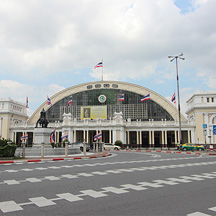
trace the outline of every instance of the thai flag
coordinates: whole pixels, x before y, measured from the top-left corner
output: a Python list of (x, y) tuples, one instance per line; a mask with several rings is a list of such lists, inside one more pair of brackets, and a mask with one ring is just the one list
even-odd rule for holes
[(172, 102), (175, 103), (176, 103), (175, 93), (174, 93), (171, 99)]
[(102, 132), (100, 131), (99, 133), (94, 136), (94, 141), (97, 141), (97, 139), (102, 139)]
[(102, 61), (100, 62), (96, 65), (95, 64), (94, 69), (98, 68), (99, 67), (103, 67), (103, 62)]
[(148, 100), (150, 100), (150, 94), (146, 94), (148, 95), (142, 97), (141, 100), (141, 102)]
[(97, 133), (94, 137), (94, 141), (97, 141), (98, 136)]
[(28, 95), (26, 98), (26, 108), (29, 108), (28, 103)]
[(47, 96), (47, 105), (52, 105), (50, 98)]
[(68, 139), (68, 134), (66, 134), (61, 137), (62, 140), (67, 139)]
[(21, 142), (23, 140), (27, 140), (28, 138), (28, 134), (26, 134), (20, 137)]
[(118, 100), (119, 101), (124, 101), (124, 93), (123, 93)]
[(51, 133), (50, 137), (50, 141), (51, 143), (55, 143), (55, 137), (56, 127), (52, 133)]
[(98, 134), (98, 139), (102, 139), (102, 133), (101, 130)]
[(68, 107), (71, 103), (72, 105), (72, 95), (70, 99), (68, 102)]

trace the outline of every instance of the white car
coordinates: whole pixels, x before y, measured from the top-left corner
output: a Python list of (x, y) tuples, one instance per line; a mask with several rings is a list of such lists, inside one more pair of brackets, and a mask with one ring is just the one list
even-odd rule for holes
[(104, 145), (104, 150), (119, 150), (122, 148), (120, 146), (112, 144), (106, 143)]

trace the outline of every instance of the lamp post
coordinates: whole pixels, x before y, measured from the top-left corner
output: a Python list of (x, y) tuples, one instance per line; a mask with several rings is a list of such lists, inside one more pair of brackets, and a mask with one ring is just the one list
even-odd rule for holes
[(178, 58), (182, 60), (184, 60), (186, 59), (182, 57), (183, 55), (183, 53), (179, 54), (181, 55), (173, 56), (169, 56), (167, 57), (172, 59), (170, 60), (171, 62), (175, 60), (176, 60), (176, 66), (177, 80), (177, 84), (178, 100), (178, 107), (179, 123), (179, 130), (180, 138), (179, 136), (180, 140), (180, 144), (182, 144), (182, 140), (181, 125), (181, 120), (180, 105), (180, 99), (179, 88), (179, 84), (178, 69)]

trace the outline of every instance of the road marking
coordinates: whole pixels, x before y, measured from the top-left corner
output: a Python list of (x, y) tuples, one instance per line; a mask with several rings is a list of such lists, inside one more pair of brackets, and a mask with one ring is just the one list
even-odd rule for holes
[(94, 198), (97, 198), (106, 196), (108, 195), (101, 193), (103, 192), (99, 192), (92, 190), (84, 190), (79, 192), (83, 193), (84, 195), (88, 195)]
[[(197, 181), (197, 178), (191, 175), (192, 176), (181, 176), (177, 178), (170, 178), (155, 180), (151, 182), (139, 182), (135, 184), (124, 184), (119, 187), (115, 187), (111, 186), (101, 188), (99, 191), (94, 190), (90, 189), (80, 191), (79, 194), (75, 195), (68, 192), (66, 193), (56, 194), (57, 198), (56, 197), (49, 199), (42, 196), (36, 197), (28, 198), (31, 202), (22, 203), (18, 204), (13, 200), (0, 202), (0, 210), (4, 213), (13, 212), (17, 211), (24, 210), (23, 207), (30, 205), (35, 205), (39, 207), (44, 207), (58, 204), (53, 201), (64, 200), (71, 202), (83, 200), (83, 197), (88, 196), (95, 198), (100, 198), (108, 196), (109, 193), (118, 194), (122, 194), (130, 192), (131, 190), (140, 191), (146, 190), (149, 188), (155, 188), (155, 189), (167, 186), (167, 187), (181, 183), (190, 183), (194, 181)], [(216, 171), (211, 173), (204, 173), (204, 175), (200, 177), (198, 179), (202, 178), (204, 180), (208, 179), (207, 177), (215, 175)], [(208, 215), (200, 212), (195, 212), (193, 213), (187, 215), (189, 216), (206, 216)], [(57, 180), (59, 178), (52, 176), (48, 176), (49, 179)], [(33, 182), (38, 180), (35, 178), (30, 178), (26, 179)], [(216, 207), (212, 207), (208, 209), (210, 210), (216, 212)]]
[(83, 199), (77, 196), (70, 193), (63, 193), (61, 194), (57, 194), (57, 196), (70, 202), (78, 201), (83, 200)]
[(115, 187), (105, 187), (103, 188), (102, 189), (108, 192), (111, 192), (116, 194), (120, 194), (130, 192), (123, 189), (119, 189)]
[(30, 202), (31, 200), (32, 202), (33, 203), (39, 207), (43, 207), (57, 204), (53, 202), (52, 201), (47, 199), (43, 197), (36, 197), (34, 198), (29, 198)]
[(21, 207), (13, 201), (7, 201), (5, 202), (1, 202), (0, 204), (0, 208), (3, 213), (12, 212), (22, 210), (24, 209)]

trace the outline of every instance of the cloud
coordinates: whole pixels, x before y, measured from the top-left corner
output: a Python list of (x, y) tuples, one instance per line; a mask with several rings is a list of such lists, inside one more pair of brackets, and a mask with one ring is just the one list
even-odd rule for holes
[(9, 97), (25, 104), (26, 102), (26, 98), (28, 95), (29, 107), (28, 111), (28, 115), (31, 115), (36, 108), (45, 101), (46, 101), (47, 95), (50, 97), (56, 93), (64, 89), (64, 87), (55, 84), (51, 84), (44, 86), (39, 86), (24, 84), (16, 81), (10, 80), (1, 80), (0, 83), (1, 89), (0, 87), (0, 92), (1, 98), (5, 98)]
[[(216, 19), (216, 1), (210, 0), (195, 0), (191, 2), (193, 9), (189, 13), (181, 14), (181, 10), (174, 4), (174, 0), (157, 0), (153, 1), (145, 0), (108, 0), (82, 0), (78, 1), (72, 0), (64, 0), (60, 2), (55, 0), (37, 0), (30, 1), (22, 0), (18, 1), (14, 0), (7, 1), (3, 0), (0, 4), (0, 74), (4, 80), (15, 80), (25, 87), (27, 82), (34, 90), (38, 88), (42, 94), (40, 87), (51, 81), (61, 88), (65, 84), (62, 80), (66, 79), (68, 86), (69, 80), (73, 80), (73, 84), (77, 84), (85, 76), (85, 80), (94, 79), (101, 80), (101, 69), (92, 69), (94, 65), (103, 58), (104, 62), (104, 80), (143, 81), (153, 80), (155, 89), (158, 84), (165, 84), (175, 78), (174, 68), (167, 58), (168, 55), (177, 55), (183, 52), (186, 58), (185, 62), (181, 66), (181, 79), (188, 75), (192, 69), (201, 83), (207, 84), (209, 88), (214, 88), (212, 82), (216, 77), (214, 60), (216, 52), (216, 33), (214, 20)], [(19, 95), (8, 92), (14, 98)], [(48, 89), (44, 89), (43, 93), (47, 94)], [(86, 77), (87, 72), (90, 77)]]

